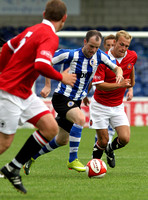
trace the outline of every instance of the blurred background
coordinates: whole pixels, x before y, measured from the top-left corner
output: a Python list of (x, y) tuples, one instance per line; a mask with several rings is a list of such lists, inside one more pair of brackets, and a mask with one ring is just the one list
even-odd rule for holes
[[(66, 4), (68, 8), (68, 17), (62, 32), (67, 31), (71, 33), (70, 31), (81, 32), (85, 32), (91, 29), (96, 29), (100, 31), (103, 36), (112, 32), (116, 34), (117, 31), (121, 30), (125, 30), (131, 33), (133, 37), (130, 47), (130, 50), (135, 50), (138, 56), (137, 62), (135, 66), (136, 82), (134, 89), (134, 97), (141, 97), (146, 98), (148, 95), (148, 0), (142, 0), (141, 1), (135, 0), (78, 0), (63, 0)], [(8, 40), (24, 30), (26, 27), (31, 26), (42, 21), (42, 14), (46, 4), (47, 0), (0, 0), (0, 36), (6, 40)], [(60, 43), (59, 48), (77, 48), (82, 46), (84, 37), (76, 36), (75, 33), (73, 37), (66, 37), (60, 36)], [(40, 92), (44, 85), (44, 79), (41, 75), (37, 80), (35, 86), (35, 90), (38, 96), (40, 96)], [(57, 85), (57, 81), (52, 81), (52, 86), (51, 97), (54, 90)], [(148, 124), (148, 116), (145, 117), (146, 124)], [(60, 66), (55, 66), (56, 70), (60, 70)], [(148, 114), (148, 105), (145, 112)], [(104, 50), (102, 45), (100, 49)], [(90, 97), (92, 94), (90, 92)]]

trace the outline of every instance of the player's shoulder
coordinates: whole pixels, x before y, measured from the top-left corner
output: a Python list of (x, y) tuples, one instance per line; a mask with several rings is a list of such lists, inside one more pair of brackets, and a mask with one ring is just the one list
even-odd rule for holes
[(133, 50), (127, 50), (128, 55), (136, 58), (137, 60), (137, 53)]

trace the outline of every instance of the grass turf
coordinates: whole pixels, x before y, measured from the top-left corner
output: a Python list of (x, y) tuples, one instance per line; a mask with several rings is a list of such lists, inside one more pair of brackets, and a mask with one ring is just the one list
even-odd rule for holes
[[(85, 172), (79, 173), (73, 170), (68, 170), (67, 165), (69, 147), (68, 145), (57, 149), (56, 150), (37, 159), (31, 170), (31, 174), (27, 177), (23, 172), (23, 168), (21, 172), (23, 183), (27, 190), (27, 194), (23, 195), (15, 191), (8, 181), (4, 179), (0, 179), (0, 200), (39, 200), (43, 199), (52, 200), (92, 200), (96, 199), (111, 200), (148, 200), (148, 148), (147, 144), (148, 132), (148, 127), (131, 127), (131, 139), (129, 144), (125, 148), (115, 151), (116, 159), (116, 167), (113, 169), (108, 167), (107, 175), (103, 179), (88, 178)], [(33, 131), (29, 129), (19, 129), (16, 135), (12, 145), (5, 153), (0, 156), (0, 167), (1, 167), (13, 158), (28, 137)], [(79, 158), (82, 163), (87, 164), (91, 157), (94, 140), (95, 131), (85, 128), (82, 133), (82, 137), (79, 149)], [(104, 154), (102, 158), (106, 163), (106, 158)]]

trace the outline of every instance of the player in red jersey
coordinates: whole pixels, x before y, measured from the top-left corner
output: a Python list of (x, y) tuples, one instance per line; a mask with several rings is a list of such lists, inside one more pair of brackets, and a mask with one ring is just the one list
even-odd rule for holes
[(28, 139), (22, 148), (13, 160), (0, 169), (0, 173), (4, 175), (13, 185), (17, 190), (23, 193), (27, 192), (21, 181), (20, 172), (21, 167), (48, 142), (58, 133), (58, 126), (53, 116), (40, 98), (33, 94), (31, 89), (34, 82), (40, 74), (47, 77), (63, 82), (65, 84), (70, 84), (72, 87), (76, 79), (76, 74), (68, 74), (68, 70), (61, 74), (51, 66), (51, 60), (55, 51), (58, 47), (59, 39), (55, 32), (59, 31), (62, 28), (67, 17), (67, 9), (65, 3), (60, 0), (52, 0), (47, 2), (45, 10), (43, 14), (44, 19), (41, 23), (28, 28), (16, 37), (10, 40), (3, 46), (0, 61), (0, 108), (1, 112), (0, 121), (0, 155), (11, 145), (18, 125), (27, 121), (36, 126), (38, 130), (33, 133)]
[[(115, 167), (115, 161), (114, 150), (124, 147), (128, 143), (130, 139), (130, 125), (124, 110), (123, 99), (126, 88), (133, 87), (135, 83), (134, 70), (134, 66), (136, 62), (137, 58), (137, 54), (133, 51), (128, 50), (132, 37), (125, 31), (121, 31), (117, 32), (114, 47), (108, 51), (108, 55), (113, 59), (116, 59), (117, 65), (121, 67), (123, 71), (123, 75), (124, 79), (121, 83), (117, 84), (114, 74), (108, 70), (106, 66), (101, 64), (98, 68), (94, 77), (92, 85), (96, 85), (96, 89), (94, 95), (91, 100), (90, 107), (90, 128), (95, 129), (98, 137), (98, 140), (95, 145), (93, 151), (93, 158), (101, 158), (104, 150), (107, 156), (107, 161), (110, 167)], [(108, 128), (109, 122), (119, 135), (115, 138), (111, 144), (108, 144)]]

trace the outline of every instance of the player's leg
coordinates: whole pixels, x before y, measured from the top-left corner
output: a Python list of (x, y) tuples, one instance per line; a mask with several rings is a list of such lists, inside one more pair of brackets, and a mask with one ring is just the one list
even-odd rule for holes
[(114, 150), (122, 148), (129, 143), (130, 137), (130, 127), (125, 125), (121, 126), (115, 128), (117, 132), (118, 137), (115, 138), (111, 144), (112, 149)]
[[(93, 158), (99, 158), (99, 160), (102, 156), (103, 152), (105, 149), (107, 145), (108, 141), (108, 132), (109, 118), (109, 113), (110, 113), (107, 109), (107, 107), (100, 104), (96, 102), (94, 98), (92, 98), (90, 105), (90, 123), (89, 128), (94, 129), (96, 129), (97, 137), (97, 141), (94, 146), (93, 151)], [(104, 111), (107, 112), (104, 114)], [(106, 113), (107, 113), (108, 116), (106, 116)]]
[(78, 153), (79, 145), (81, 140), (81, 136), (83, 128), (85, 121), (85, 117), (83, 113), (82, 112), (79, 107), (76, 107), (71, 109), (67, 112), (66, 117), (68, 120), (73, 122), (74, 123), (70, 131), (69, 138), (69, 142), (70, 150), (69, 155), (68, 168), (71, 169), (75, 169), (76, 171), (80, 171), (82, 172), (86, 170), (85, 166), (78, 160)]
[(1, 171), (9, 180), (14, 186), (15, 188), (24, 193), (28, 192), (27, 191), (22, 184), (20, 175), (20, 170), (22, 166), (46, 144), (50, 140), (58, 133), (58, 125), (53, 116), (49, 111), (49, 109), (45, 105), (39, 98), (35, 97), (33, 95), (26, 100), (22, 100), (22, 104), (21, 106), (25, 109), (21, 115), (20, 120), (21, 121), (23, 122), (28, 121), (33, 123), (39, 130), (35, 131), (28, 139), (14, 159), (8, 164), (4, 166), (1, 170)]
[[(129, 142), (130, 136), (130, 130), (129, 123), (128, 119), (124, 110), (124, 106), (123, 104), (119, 106), (118, 106), (113, 110), (114, 112), (114, 114), (111, 119), (111, 123), (114, 128), (115, 126), (115, 129), (117, 133), (118, 137), (117, 137), (109, 144), (108, 145), (106, 149), (107, 159), (108, 163), (110, 166), (111, 167), (115, 167), (115, 159), (114, 150), (115, 150), (119, 149), (123, 147)], [(109, 164), (110, 163), (112, 164)]]
[(114, 130), (110, 124), (108, 128), (109, 139), (108, 143), (111, 143), (113, 139), (113, 137), (115, 134), (115, 128)]
[(15, 134), (8, 135), (0, 132), (0, 154), (4, 153), (10, 146), (14, 138), (14, 136)]
[(39, 156), (43, 155), (52, 151), (58, 148), (59, 147), (60, 147), (67, 144), (69, 140), (69, 133), (64, 130), (63, 128), (59, 127), (59, 133), (50, 141), (44, 146), (43, 146), (41, 150), (28, 161), (27, 161), (23, 167), (24, 169), (24, 173), (27, 175), (31, 174), (30, 173), (30, 169), (32, 165)]
[[(81, 134), (85, 121), (85, 117), (83, 113), (81, 112), (80, 107), (81, 101), (74, 101), (63, 95), (62, 95), (55, 93), (54, 94), (52, 99), (52, 103), (54, 108), (61, 120), (61, 123), (58, 122), (59, 126), (61, 127), (69, 133), (69, 139), (70, 151), (69, 155), (68, 168), (74, 169), (78, 171), (85, 171), (85, 168), (83, 164), (79, 162), (77, 155), (78, 149), (80, 142), (81, 138)], [(62, 122), (63, 120), (63, 124)]]
[(106, 147), (108, 142), (108, 130), (106, 129), (97, 129), (96, 131), (97, 135), (97, 139), (98, 138), (96, 143), (95, 144), (93, 148), (93, 158), (96, 158), (101, 159), (101, 158)]

